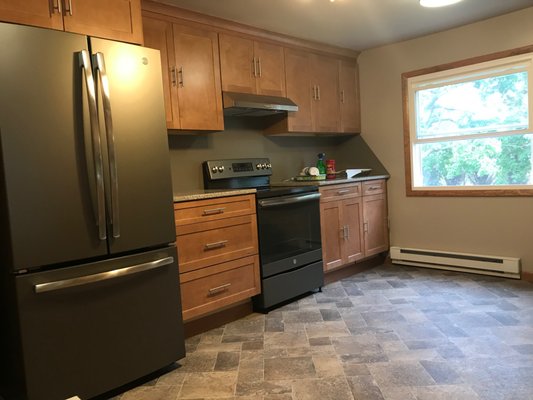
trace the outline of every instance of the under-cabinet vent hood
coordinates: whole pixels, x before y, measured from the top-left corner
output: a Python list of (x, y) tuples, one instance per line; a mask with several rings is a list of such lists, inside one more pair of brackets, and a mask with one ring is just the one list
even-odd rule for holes
[(223, 96), (224, 116), (254, 116), (256, 117), (272, 115), (282, 113), (298, 111), (298, 107), (294, 102), (287, 98), (272, 96), (257, 95), (244, 93), (228, 92), (223, 92)]

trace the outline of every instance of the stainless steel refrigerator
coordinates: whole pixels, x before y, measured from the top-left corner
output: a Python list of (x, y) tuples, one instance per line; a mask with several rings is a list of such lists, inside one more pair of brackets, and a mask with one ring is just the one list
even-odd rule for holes
[(0, 23), (0, 284), (1, 394), (7, 399), (51, 400), (78, 396), (84, 400), (120, 386), (172, 363), (185, 355), (182, 324), (168, 145), (165, 123), (159, 52), (143, 47), (51, 30)]

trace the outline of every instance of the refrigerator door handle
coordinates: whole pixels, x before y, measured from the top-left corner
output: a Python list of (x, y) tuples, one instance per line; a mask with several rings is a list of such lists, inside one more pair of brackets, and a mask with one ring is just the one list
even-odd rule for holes
[(111, 216), (112, 234), (114, 238), (120, 238), (120, 223), (118, 197), (118, 183), (115, 144), (111, 107), (109, 85), (105, 64), (104, 53), (98, 52), (93, 56), (93, 60), (99, 78), (102, 95), (102, 99), (104, 115), (110, 171), (111, 191)]
[(94, 162), (96, 181), (97, 223), (99, 240), (107, 240), (106, 227), (105, 200), (103, 170), (103, 160), (101, 146), (97, 112), (95, 87), (90, 60), (89, 52), (84, 49), (79, 53), (80, 61), (80, 65), (83, 69), (84, 73), (88, 99), (92, 147), (93, 147)]
[(64, 289), (82, 285), (84, 285), (130, 275), (138, 273), (163, 267), (174, 263), (174, 257), (166, 257), (153, 261), (131, 266), (95, 274), (88, 275), (80, 277), (38, 284), (34, 285), (34, 289), (35, 293), (42, 293)]

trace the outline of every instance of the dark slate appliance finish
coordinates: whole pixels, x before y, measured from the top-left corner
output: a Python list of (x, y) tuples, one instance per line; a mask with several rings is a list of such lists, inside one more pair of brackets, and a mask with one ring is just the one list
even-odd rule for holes
[(317, 186), (281, 187), (269, 187), (272, 168), (269, 158), (251, 158), (247, 159), (213, 160), (203, 162), (204, 189), (224, 189), (257, 188), (256, 198), (262, 293), (254, 298), (254, 309), (264, 312), (286, 301), (313, 290), (322, 288), (324, 282), (320, 230), (319, 195)]
[(121, 386), (171, 364), (185, 355), (176, 252), (169, 156), (165, 123), (159, 52), (142, 47), (53, 30), (0, 23), (0, 305), (0, 398), (30, 400), (66, 399), (75, 396), (85, 400)]

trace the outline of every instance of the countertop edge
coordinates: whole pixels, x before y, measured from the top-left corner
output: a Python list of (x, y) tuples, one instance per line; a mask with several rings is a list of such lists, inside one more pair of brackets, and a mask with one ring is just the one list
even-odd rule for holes
[(320, 186), (340, 184), (355, 183), (364, 181), (385, 179), (389, 179), (391, 175), (385, 174), (381, 175), (371, 175), (346, 179), (323, 180), (319, 181), (292, 181), (292, 180), (277, 182), (271, 182), (271, 186), (311, 186), (309, 185)]
[(209, 199), (242, 195), (249, 194), (255, 194), (257, 191), (253, 188), (249, 189), (239, 189), (217, 190), (201, 190), (193, 191), (181, 194), (174, 194), (173, 199), (174, 203), (189, 201)]

